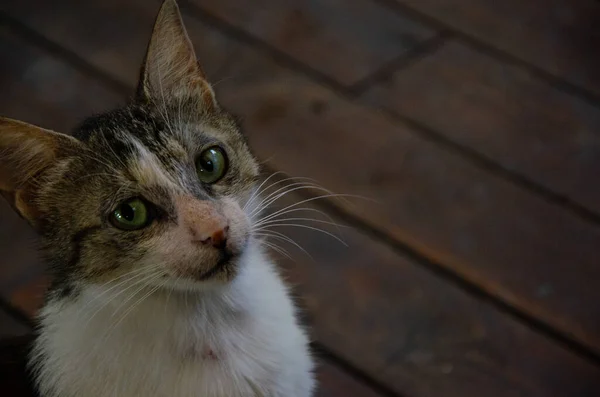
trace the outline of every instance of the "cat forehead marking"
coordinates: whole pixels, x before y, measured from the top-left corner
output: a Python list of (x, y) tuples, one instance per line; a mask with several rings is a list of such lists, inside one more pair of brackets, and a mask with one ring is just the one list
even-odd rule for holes
[(128, 167), (131, 174), (139, 183), (145, 186), (160, 186), (174, 190), (180, 190), (180, 186), (174, 177), (164, 167), (158, 157), (135, 138), (134, 138), (130, 140), (136, 149), (136, 154), (129, 162)]

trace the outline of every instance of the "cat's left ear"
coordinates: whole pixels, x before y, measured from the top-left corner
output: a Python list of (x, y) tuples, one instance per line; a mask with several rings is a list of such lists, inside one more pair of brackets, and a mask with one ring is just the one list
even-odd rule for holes
[(138, 96), (143, 98), (160, 102), (186, 97), (198, 97), (204, 106), (216, 106), (217, 104), (212, 88), (206, 79), (198, 62), (191, 42), (186, 31), (180, 12), (175, 0), (166, 0), (161, 7), (155, 23), (150, 43), (148, 47), (144, 64), (142, 68), (140, 81), (138, 87)]
[(5, 197), (14, 209), (34, 227), (38, 224), (39, 213), (37, 208), (35, 199), (39, 185), (35, 178), (56, 164), (58, 159), (81, 150), (81, 143), (74, 138), (67, 135), (58, 133), (16, 120), (0, 117), (0, 195)]

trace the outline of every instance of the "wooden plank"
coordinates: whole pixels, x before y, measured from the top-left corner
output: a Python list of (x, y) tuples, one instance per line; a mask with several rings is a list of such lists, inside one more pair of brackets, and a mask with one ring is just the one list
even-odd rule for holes
[(23, 335), (29, 332), (28, 327), (24, 324), (18, 320), (1, 306), (0, 307), (0, 339), (4, 339), (10, 337)]
[[(491, 397), (502, 396), (597, 395), (598, 368), (448, 283), (386, 247), (357, 232), (345, 236), (351, 249), (323, 243), (323, 239), (306, 236), (301, 241), (319, 260), (320, 266), (306, 262), (287, 268), (291, 280), (299, 285), (316, 334), (321, 342), (375, 378), (408, 395), (421, 396), (455, 396), (474, 395), (485, 389)], [(220, 45), (236, 52), (247, 73), (252, 72), (254, 80), (238, 79), (233, 86), (224, 80), (220, 86), (226, 102), (240, 110), (244, 108), (233, 97), (234, 88), (240, 93), (240, 100), (253, 101), (249, 90), (254, 85), (256, 102), (246, 113), (250, 136), (264, 159), (275, 151), (274, 161), (304, 174), (316, 175), (337, 190), (344, 183), (361, 183), (371, 187), (369, 195), (381, 192), (386, 201), (382, 207), (389, 208), (389, 192), (406, 187), (407, 180), (391, 178), (386, 188), (385, 177), (398, 170), (400, 155), (397, 148), (411, 144), (421, 161), (440, 174), (445, 169), (435, 162), (438, 153), (421, 142), (406, 129), (397, 127), (379, 115), (341, 100), (325, 90), (273, 64), (250, 50), (239, 47), (224, 38)], [(488, 177), (458, 159), (448, 162), (448, 156), (441, 151), (442, 166), (457, 167), (468, 176), (481, 176), (478, 180), (487, 181)], [(377, 212), (361, 203), (354, 210), (363, 216)], [(372, 133), (382, 127), (387, 143)], [(222, 73), (239, 73), (234, 66)], [(279, 142), (271, 147), (266, 142), (271, 139)], [(206, 28), (196, 23), (196, 33)], [(530, 198), (532, 204), (539, 205), (535, 198)], [(324, 148), (341, 148), (335, 152)], [(323, 161), (306, 161), (307, 157)], [(299, 97), (297, 105), (292, 95)], [(287, 164), (281, 157), (289, 157)]]
[(600, 110), (577, 98), (549, 86), (544, 82), (521, 69), (503, 63), (455, 42), (451, 42), (437, 52), (396, 73), (366, 93), (366, 97), (372, 102), (414, 119), (459, 143), (480, 152), (509, 169), (525, 175), (532, 180), (600, 214), (600, 186), (591, 182), (600, 174)]
[(597, 50), (600, 40), (600, 33), (597, 28), (597, 22), (600, 15), (600, 3), (596, 0), (507, 0), (503, 1), (483, 0), (394, 0), (440, 21), (444, 24), (474, 37), (554, 75), (562, 77), (572, 83), (600, 94), (600, 56)]
[(31, 377), (27, 374), (26, 367), (26, 359), (31, 341), (31, 334), (18, 336), (0, 340), (0, 389), (3, 396), (18, 397), (40, 397), (33, 391)]
[[(33, 29), (100, 69), (114, 75), (118, 80), (134, 85), (137, 81), (142, 60), (147, 47), (154, 20), (162, 1), (131, 0), (125, 1), (118, 0), (90, 1), (82, 2), (78, 0), (58, 0), (51, 3), (37, 0), (10, 1), (1, 8), (10, 15), (17, 18)], [(223, 43), (222, 35), (214, 30), (198, 28), (194, 25), (189, 27), (190, 33), (197, 37), (202, 37), (202, 45), (197, 48), (196, 54), (200, 60), (210, 58), (210, 63), (206, 63), (205, 72), (210, 75), (231, 63), (236, 56), (234, 48), (221, 47)]]
[[(265, 0), (248, 2), (232, 0), (194, 2), (213, 15), (263, 40), (272, 46), (340, 83), (350, 85), (374, 72), (383, 65), (407, 52), (434, 34), (433, 30), (411, 20), (394, 14), (384, 7), (367, 0), (340, 1), (336, 0), (305, 1), (301, 0)], [(96, 65), (108, 70), (126, 70), (131, 58), (137, 63), (145, 49), (145, 43), (135, 41), (146, 37), (133, 34), (132, 19), (152, 20), (159, 4), (140, 0), (127, 1), (109, 0), (104, 4), (88, 7), (87, 3), (76, 0), (62, 0), (55, 2), (28, 0), (2, 5), (6, 11), (19, 17), (30, 26), (41, 30), (50, 38), (60, 42), (68, 48), (75, 48)], [(70, 34), (74, 24), (84, 31), (90, 31), (85, 21), (102, 21), (92, 35), (77, 37)], [(112, 56), (102, 49), (115, 45), (115, 41), (123, 41), (117, 45), (130, 49), (124, 58)], [(125, 72), (119, 77), (127, 79), (138, 77)], [(30, 12), (34, 6), (37, 12)]]
[(28, 276), (35, 266), (34, 264), (39, 263), (39, 257), (34, 248), (36, 239), (35, 235), (31, 229), (21, 218), (16, 215), (11, 207), (7, 204), (5, 200), (0, 198), (0, 293), (5, 293), (17, 283)]
[(318, 365), (317, 374), (316, 372), (318, 388), (315, 397), (344, 397), (348, 396), (355, 397), (375, 397), (376, 395), (374, 391), (357, 380), (349, 376), (339, 368), (329, 362), (321, 360)]
[(3, 396), (20, 397), (34, 397), (29, 386), (30, 382), (25, 372), (25, 358), (27, 354), (26, 344), (24, 341), (30, 341), (28, 336), (32, 330), (6, 310), (3, 303), (0, 307), (0, 391)]
[[(35, 124), (44, 124), (48, 128), (67, 133), (86, 116), (103, 111), (124, 101), (121, 96), (110, 91), (97, 82), (82, 74), (75, 72), (61, 61), (31, 46), (22, 39), (12, 34), (10, 28), (5, 25), (0, 27), (0, 33), (2, 40), (0, 49), (5, 55), (0, 66), (0, 84), (5, 92), (11, 92), (11, 98), (2, 98), (2, 115), (18, 119), (27, 117), (29, 122)], [(35, 97), (29, 95), (32, 91), (36, 92)], [(81, 90), (82, 85), (88, 90)], [(36, 111), (32, 112), (33, 107)]]
[(209, 1), (203, 0), (191, 0), (209, 13), (264, 41), (274, 47), (345, 85), (355, 83), (376, 71), (383, 65), (402, 55), (433, 35), (433, 29), (428, 28), (408, 18), (391, 12), (383, 6), (369, 0), (310, 0), (264, 0), (249, 2), (230, 0)]
[(33, 277), (30, 280), (24, 281), (10, 290), (6, 291), (6, 295), (13, 306), (30, 317), (34, 319), (43, 304), (46, 291), (50, 284), (51, 280), (50, 276), (45, 274), (41, 274)]

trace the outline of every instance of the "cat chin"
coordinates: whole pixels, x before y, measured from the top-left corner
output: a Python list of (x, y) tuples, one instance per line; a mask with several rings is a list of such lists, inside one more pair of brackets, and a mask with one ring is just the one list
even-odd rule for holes
[(217, 264), (214, 269), (210, 277), (200, 277), (196, 274), (190, 273), (161, 280), (160, 287), (177, 290), (182, 292), (191, 291), (213, 290), (227, 285), (234, 280), (238, 273), (238, 268), (239, 264), (237, 259), (235, 259), (225, 264)]
[(164, 278), (156, 285), (168, 290), (174, 290), (182, 292), (189, 292), (213, 290), (226, 286), (233, 282), (239, 274), (242, 268), (246, 266), (252, 261), (252, 257), (256, 255), (258, 249), (252, 241), (248, 241), (243, 250), (238, 253), (230, 254), (223, 258), (210, 268), (201, 272), (195, 271), (192, 266), (188, 272), (181, 272), (180, 274)]

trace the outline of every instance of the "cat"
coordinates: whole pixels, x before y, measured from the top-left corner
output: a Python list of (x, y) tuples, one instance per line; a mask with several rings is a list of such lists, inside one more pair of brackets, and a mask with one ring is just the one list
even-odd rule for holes
[(166, 0), (158, 13), (135, 95), (124, 107), (87, 119), (69, 136), (11, 119), (0, 117), (0, 191), (12, 206), (41, 235), (42, 251), (54, 279), (40, 313), (37, 335), (29, 360), (38, 390), (43, 397), (193, 397), (235, 397), (239, 396), (312, 397), (315, 386), (308, 336), (300, 324), (288, 291), (254, 231), (257, 220), (257, 182), (260, 170), (235, 119), (220, 106), (198, 63), (175, 0)]

